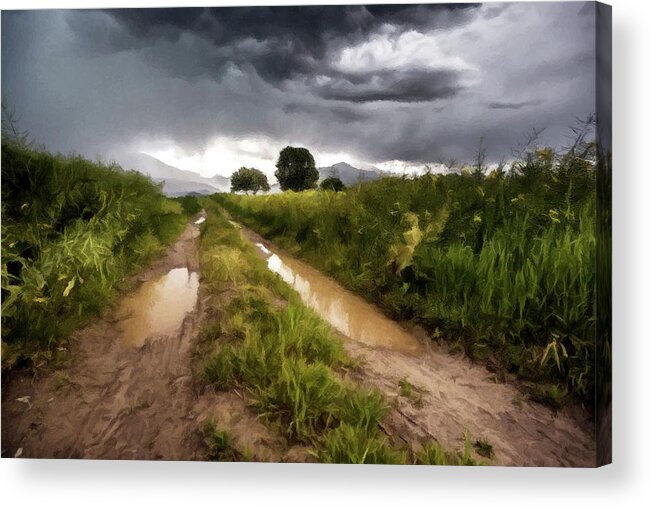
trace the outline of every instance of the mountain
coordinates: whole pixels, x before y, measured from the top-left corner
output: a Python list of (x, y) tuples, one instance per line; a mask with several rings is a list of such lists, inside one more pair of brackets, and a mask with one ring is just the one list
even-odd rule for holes
[(164, 163), (153, 157), (143, 153), (133, 153), (123, 157), (118, 161), (123, 168), (135, 170), (148, 175), (155, 181), (164, 183), (163, 192), (169, 196), (177, 196), (191, 193), (210, 194), (217, 192), (227, 192), (230, 188), (230, 179), (218, 175), (211, 178), (206, 178), (194, 172), (186, 171)]
[(333, 175), (337, 177), (347, 186), (355, 185), (361, 182), (366, 182), (376, 180), (384, 176), (380, 170), (374, 168), (372, 169), (359, 169), (351, 165), (344, 162), (340, 162), (328, 167), (324, 167), (318, 168), (319, 176), (319, 182)]
[(169, 197), (176, 197), (186, 195), (208, 195), (224, 190), (217, 189), (216, 187), (209, 184), (198, 182), (182, 180), (171, 178), (163, 179), (151, 178), (158, 182), (163, 182), (163, 192)]

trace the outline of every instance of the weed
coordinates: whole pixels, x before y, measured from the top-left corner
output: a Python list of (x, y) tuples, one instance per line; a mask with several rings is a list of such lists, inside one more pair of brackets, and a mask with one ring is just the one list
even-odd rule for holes
[(234, 439), (229, 432), (218, 428), (214, 420), (208, 420), (203, 426), (201, 431), (207, 450), (207, 456), (209, 460), (225, 462), (242, 461), (250, 461), (250, 454), (247, 452), (242, 452), (237, 449), (234, 444)]
[(57, 372), (54, 376), (55, 388), (57, 391), (61, 391), (65, 393), (68, 393), (73, 390), (77, 385), (72, 381), (68, 375)]
[(404, 378), (399, 381), (400, 393), (400, 395), (408, 398), (412, 398), (411, 397), (414, 391), (414, 388), (412, 384), (405, 378)]
[(493, 446), (485, 439), (478, 439), (473, 444), (476, 451), (479, 455), (487, 458), (491, 460), (494, 456)]
[(404, 397), (410, 400), (414, 405), (418, 407), (422, 406), (422, 400), (423, 390), (413, 385), (407, 378), (404, 378), (399, 381), (399, 392), (400, 396)]
[(429, 442), (423, 446), (422, 449), (417, 453), (415, 462), (416, 464), (429, 465), (459, 465), (459, 456), (445, 450), (441, 445), (436, 442)]
[(325, 433), (322, 440), (322, 446), (317, 455), (320, 461), (326, 463), (353, 464), (404, 464), (408, 461), (406, 452), (392, 449), (385, 437), (380, 436), (364, 427), (356, 426), (343, 422), (341, 425)]
[(564, 400), (568, 394), (567, 390), (564, 389), (555, 384), (542, 384), (538, 385), (533, 385), (528, 388), (527, 393), (530, 399), (534, 401), (548, 405), (556, 409), (561, 408)]
[(452, 452), (445, 449), (436, 441), (430, 441), (423, 445), (420, 451), (415, 455), (415, 464), (430, 465), (467, 466), (472, 466), (484, 463), (478, 463), (473, 459), (472, 454), (473, 445), (472, 445), (469, 434), (466, 432), (464, 436), (464, 445), (461, 452)]
[(342, 399), (342, 386), (332, 374), (331, 370), (322, 363), (310, 364), (301, 359), (293, 361), (286, 361), (282, 364), (279, 378), (275, 379), (267, 385), (260, 388), (256, 396), (258, 400), (257, 405), (262, 414), (282, 421), (288, 437), (304, 441), (308, 441), (320, 431), (332, 425), (335, 420), (338, 402)]

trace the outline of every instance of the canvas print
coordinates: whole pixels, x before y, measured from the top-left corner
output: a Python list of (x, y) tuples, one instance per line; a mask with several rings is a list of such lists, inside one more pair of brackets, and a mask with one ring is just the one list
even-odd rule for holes
[(593, 467), (611, 462), (611, 8), (596, 2), (509, 3), (167, 8), (2, 11), (2, 458), (181, 460), (419, 465)]

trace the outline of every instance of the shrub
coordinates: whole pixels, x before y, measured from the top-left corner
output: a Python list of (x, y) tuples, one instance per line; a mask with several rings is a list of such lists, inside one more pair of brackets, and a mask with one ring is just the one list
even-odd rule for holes
[(15, 354), (26, 357), (45, 352), (67, 337), (80, 322), (100, 311), (128, 274), (161, 252), (181, 231), (186, 220), (180, 204), (163, 196), (160, 188), (147, 177), (133, 171), (125, 172), (118, 166), (92, 162), (77, 156), (54, 155), (3, 135), (2, 150), (2, 339)]
[(332, 190), (338, 192), (342, 191), (346, 188), (343, 182), (339, 178), (335, 177), (328, 177), (321, 182), (320, 187), (323, 190)]

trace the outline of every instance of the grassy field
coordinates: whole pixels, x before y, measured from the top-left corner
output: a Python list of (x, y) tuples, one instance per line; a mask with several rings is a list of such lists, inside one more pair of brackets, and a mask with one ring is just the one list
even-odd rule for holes
[[(530, 382), (531, 398), (560, 406), (569, 393), (588, 401), (594, 393), (596, 246), (595, 169), (585, 156), (538, 149), (507, 173), (465, 170), (456, 174), (385, 178), (340, 192), (315, 190), (266, 196), (218, 194), (208, 198), (168, 198), (144, 175), (73, 156), (53, 155), (17, 139), (2, 139), (2, 369), (33, 367), (57, 358), (72, 330), (105, 307), (130, 275), (160, 254), (180, 234), (189, 217), (204, 208), (208, 213), (199, 238), (202, 292), (209, 300), (209, 317), (198, 342), (199, 380), (219, 390), (241, 392), (263, 422), (290, 445), (308, 449), (316, 461), (331, 463), (397, 463), (467, 465), (494, 458), (491, 443), (466, 436), (464, 448), (450, 451), (435, 442), (395, 442), (382, 428), (394, 408), (378, 390), (362, 386), (352, 380), (358, 364), (348, 356), (330, 327), (300, 301), (299, 295), (267, 268), (252, 246), (228, 220), (223, 210), (383, 308), (392, 317), (421, 324), (433, 339), (444, 340), (503, 373), (515, 374)], [(201, 427), (211, 460), (253, 460), (250, 450), (237, 448), (236, 439), (211, 419)], [(405, 377), (396, 388), (396, 394), (419, 403), (419, 391)]]
[(181, 231), (187, 219), (182, 203), (164, 197), (159, 187), (148, 178), (136, 172), (124, 172), (118, 167), (89, 161), (80, 157), (56, 155), (31, 147), (23, 141), (3, 136), (2, 143), (2, 370), (18, 365), (30, 366), (55, 357), (59, 346), (79, 324), (102, 309), (130, 273), (135, 271), (161, 252)]
[[(309, 446), (319, 461), (333, 463), (387, 463), (474, 464), (469, 447), (461, 452), (446, 452), (434, 441), (415, 453), (410, 449), (395, 447), (381, 431), (380, 424), (389, 411), (388, 403), (378, 391), (361, 387), (346, 379), (346, 371), (355, 366), (328, 325), (301, 303), (299, 296), (276, 275), (267, 269), (264, 260), (257, 256), (253, 248), (228, 221), (213, 202), (205, 201), (208, 217), (201, 228), (200, 257), (205, 292), (212, 295), (211, 318), (202, 334), (203, 377), (205, 382), (224, 390), (239, 388), (248, 393), (257, 412), (271, 427), (279, 428), (289, 443)], [(217, 459), (247, 456), (246, 450), (232, 450), (230, 437), (210, 422), (204, 429), (212, 455)]]
[(380, 306), (393, 318), (415, 321), (426, 328), (434, 339), (442, 339), (462, 348), (473, 357), (487, 361), (498, 370), (531, 381), (532, 397), (559, 405), (570, 391), (589, 401), (594, 391), (595, 278), (595, 166), (575, 149), (559, 154), (545, 148), (527, 154), (507, 172), (500, 169), (486, 174), (474, 168), (447, 175), (426, 174), (416, 178), (387, 178), (338, 192), (326, 191), (288, 192), (270, 196), (217, 195), (213, 198), (240, 221)]

